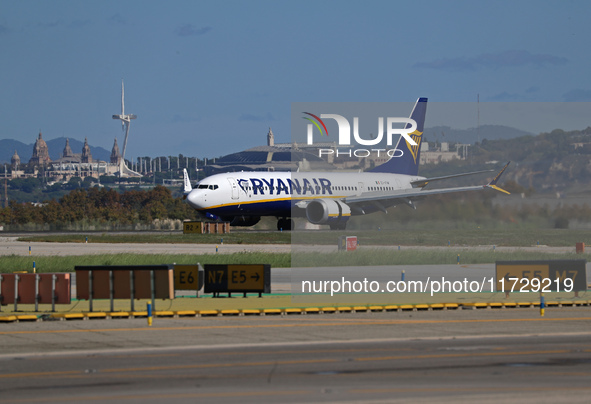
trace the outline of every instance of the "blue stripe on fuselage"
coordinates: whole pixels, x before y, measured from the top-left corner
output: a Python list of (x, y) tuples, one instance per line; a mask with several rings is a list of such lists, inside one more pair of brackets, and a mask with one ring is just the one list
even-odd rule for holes
[(291, 216), (292, 200), (287, 199), (287, 200), (251, 202), (252, 203), (240, 203), (238, 202), (234, 204), (211, 208), (212, 209), (204, 209), (208, 212), (220, 216), (243, 215), (253, 215), (258, 216), (262, 215), (277, 216), (281, 216), (286, 217)]

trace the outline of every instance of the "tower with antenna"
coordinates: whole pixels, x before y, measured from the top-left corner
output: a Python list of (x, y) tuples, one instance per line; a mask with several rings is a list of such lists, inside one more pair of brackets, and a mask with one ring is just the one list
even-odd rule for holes
[(119, 172), (121, 177), (133, 176), (136, 177), (141, 177), (141, 174), (131, 170), (126, 166), (125, 159), (126, 148), (130, 129), (130, 124), (132, 119), (136, 119), (138, 115), (130, 114), (125, 114), (124, 99), (124, 83), (122, 79), (121, 94), (121, 114), (111, 116), (113, 119), (120, 120), (122, 124), (122, 129), (125, 133), (124, 143), (123, 148), (121, 159), (119, 163)]

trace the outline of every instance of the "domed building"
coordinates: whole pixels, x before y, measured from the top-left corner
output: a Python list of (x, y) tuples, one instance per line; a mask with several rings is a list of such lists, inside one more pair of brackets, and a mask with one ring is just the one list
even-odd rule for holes
[(247, 150), (227, 155), (214, 160), (214, 164), (207, 164), (204, 168), (206, 175), (210, 175), (223, 172), (250, 171), (308, 171), (312, 170), (317, 171), (326, 171), (334, 169), (333, 165), (328, 163), (314, 154), (294, 148), (277, 147), (273, 146), (258, 146)]
[(219, 173), (227, 172), (250, 171), (331, 171), (336, 168), (331, 161), (320, 158), (317, 153), (319, 147), (330, 148), (334, 148), (336, 144), (323, 144), (310, 147), (293, 143), (275, 143), (275, 135), (270, 127), (266, 137), (267, 142), (267, 146), (258, 146), (239, 152), (230, 154), (213, 160), (213, 164), (207, 163), (203, 169), (207, 176)]
[(42, 133), (40, 132), (37, 140), (35, 143), (32, 156), (29, 161), (29, 165), (44, 166), (51, 162), (49, 155), (49, 152), (47, 144), (42, 138)]
[(71, 150), (69, 139), (66, 139), (66, 143), (62, 155), (59, 159), (52, 161), (50, 172), (46, 172), (46, 175), (60, 181), (67, 181), (73, 177), (85, 177), (89, 176), (97, 178), (101, 175), (110, 174), (109, 167), (113, 172), (116, 168), (103, 161), (97, 160), (93, 158), (87, 138), (86, 137), (81, 153), (75, 153)]
[(18, 156), (17, 151), (16, 149), (11, 159), (11, 166), (13, 171), (18, 171), (20, 166), (21, 162), (19, 155)]

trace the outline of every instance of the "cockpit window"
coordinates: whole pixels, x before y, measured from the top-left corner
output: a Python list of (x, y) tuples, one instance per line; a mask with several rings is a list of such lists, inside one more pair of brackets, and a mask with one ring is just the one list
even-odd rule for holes
[(219, 186), (217, 185), (199, 184), (197, 187), (197, 189), (204, 189), (215, 190), (219, 188)]

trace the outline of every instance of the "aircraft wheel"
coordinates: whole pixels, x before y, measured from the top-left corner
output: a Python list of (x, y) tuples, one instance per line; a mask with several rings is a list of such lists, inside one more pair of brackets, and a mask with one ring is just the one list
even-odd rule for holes
[(337, 223), (328, 225), (330, 226), (330, 230), (345, 230), (346, 228), (346, 222), (342, 222), (344, 223)]

